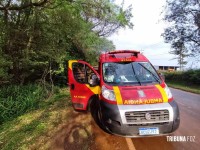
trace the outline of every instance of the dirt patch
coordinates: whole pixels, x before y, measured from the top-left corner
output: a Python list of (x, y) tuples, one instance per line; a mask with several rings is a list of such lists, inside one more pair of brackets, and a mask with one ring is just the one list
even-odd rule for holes
[(92, 127), (93, 137), (93, 141), (94, 141), (90, 147), (91, 150), (122, 150), (120, 149), (128, 150), (127, 144), (125, 138), (113, 135), (111, 135), (107, 133), (106, 133), (98, 127), (94, 121), (92, 121)]
[(63, 124), (61, 128), (54, 134), (48, 142), (48, 149), (59, 150), (64, 150), (62, 149), (71, 150), (88, 149), (88, 147), (91, 143), (92, 142), (91, 125), (91, 121), (92, 119), (88, 113), (83, 113), (72, 111), (71, 110), (69, 120), (67, 123)]
[(70, 114), (70, 118), (68, 123), (67, 124), (63, 124), (61, 128), (50, 138), (46, 144), (46, 148), (44, 149), (61, 150), (103, 150), (108, 149), (115, 150), (124, 149), (128, 149), (127, 145), (126, 144), (125, 138), (112, 135), (106, 133), (99, 128), (94, 121), (89, 112), (88, 113), (72, 111)]

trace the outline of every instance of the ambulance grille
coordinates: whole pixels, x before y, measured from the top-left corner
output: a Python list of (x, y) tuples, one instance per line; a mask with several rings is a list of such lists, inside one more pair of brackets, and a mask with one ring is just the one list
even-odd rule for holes
[[(137, 111), (125, 112), (126, 121), (129, 123), (137, 123), (148, 122), (157, 121), (155, 122), (159, 121), (157, 122), (162, 121), (168, 121), (169, 119), (169, 111), (167, 110), (152, 110), (148, 111)], [(150, 116), (147, 120), (146, 115), (147, 113), (149, 117)]]

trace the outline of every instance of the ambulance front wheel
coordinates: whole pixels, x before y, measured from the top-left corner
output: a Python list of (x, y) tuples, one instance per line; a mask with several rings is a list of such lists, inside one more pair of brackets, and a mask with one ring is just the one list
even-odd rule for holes
[(111, 134), (106, 128), (101, 121), (101, 116), (100, 107), (97, 101), (98, 100), (92, 100), (92, 102), (90, 104), (90, 111), (93, 118), (96, 124), (105, 132)]

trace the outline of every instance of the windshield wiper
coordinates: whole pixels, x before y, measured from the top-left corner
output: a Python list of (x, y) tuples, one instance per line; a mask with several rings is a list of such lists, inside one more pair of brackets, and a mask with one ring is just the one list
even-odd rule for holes
[(138, 77), (137, 76), (132, 63), (131, 64), (132, 68), (136, 79), (140, 85), (142, 85)]
[(144, 64), (139, 63), (138, 64), (148, 71), (151, 75), (152, 74), (155, 80), (160, 83), (160, 81), (158, 77), (147, 68), (143, 65)]

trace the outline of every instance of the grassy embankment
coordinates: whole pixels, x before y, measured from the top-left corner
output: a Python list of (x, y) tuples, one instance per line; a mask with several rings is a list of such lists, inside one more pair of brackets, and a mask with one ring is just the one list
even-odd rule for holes
[[(48, 142), (49, 138), (54, 136), (55, 132), (60, 129), (59, 125), (65, 123), (68, 119), (70, 115), (70, 111), (72, 111), (70, 103), (70, 97), (68, 89), (61, 89), (57, 88), (56, 93), (50, 96), (39, 88), (31, 85), (32, 86), (26, 86), (23, 88), (16, 86), (10, 88), (14, 91), (10, 91), (9, 87), (5, 89), (0, 89), (0, 110), (1, 108), (0, 117), (0, 149), (4, 150), (21, 149), (48, 149), (49, 147)], [(6, 89), (9, 93), (6, 93)]]
[(182, 82), (170, 81), (166, 81), (167, 85), (170, 87), (182, 90), (189, 92), (196, 93), (196, 94), (200, 94), (200, 86), (196, 85), (190, 85), (192, 84), (188, 85), (187, 83)]

